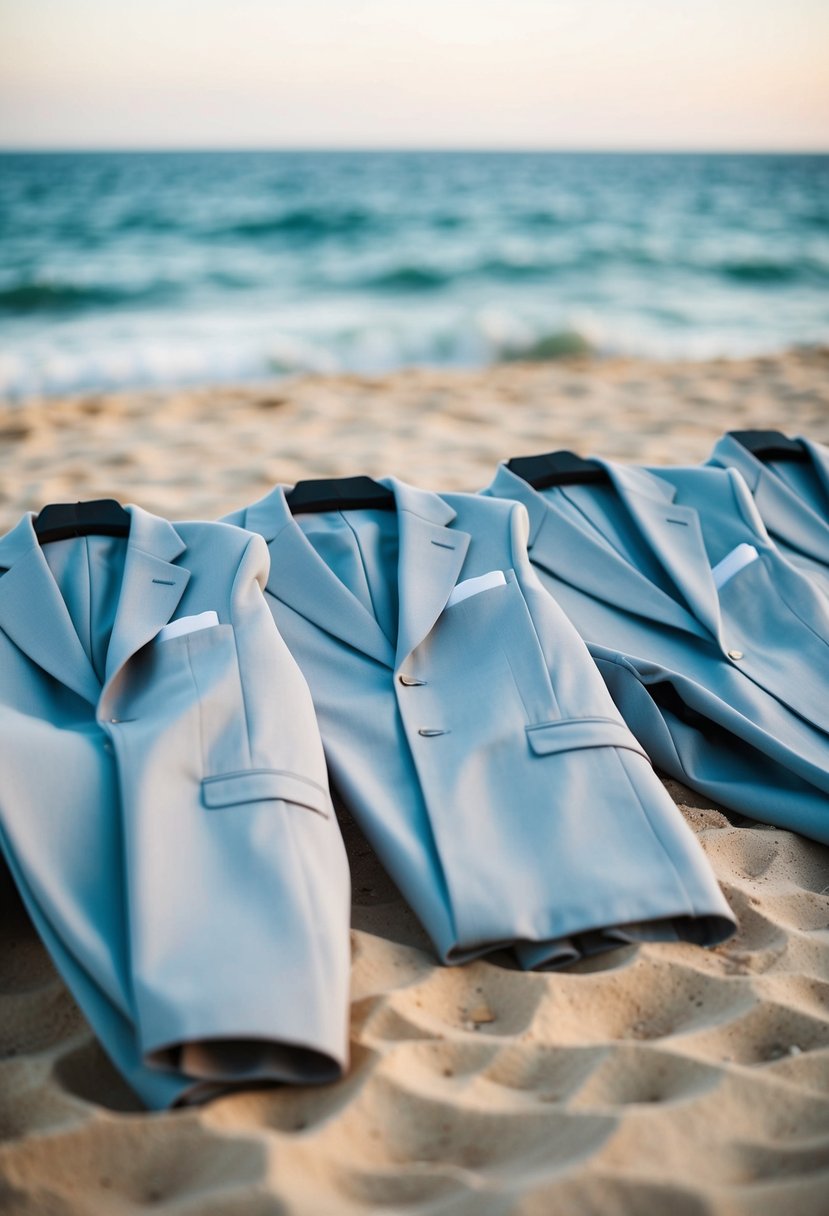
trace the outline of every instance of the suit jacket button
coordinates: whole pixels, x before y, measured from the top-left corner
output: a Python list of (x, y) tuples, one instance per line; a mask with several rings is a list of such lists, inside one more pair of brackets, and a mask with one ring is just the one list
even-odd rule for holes
[(420, 728), (418, 734), (424, 737), (431, 737), (440, 736), (451, 732), (447, 730), (441, 729), (434, 729)]
[(744, 657), (744, 653), (742, 651), (735, 649), (730, 649), (728, 652), (728, 657), (733, 660), (736, 661), (740, 660)]
[(109, 720), (111, 724), (118, 724), (120, 720), (118, 718), (114, 717)]
[(400, 674), (398, 677), (399, 682), (403, 685), (407, 687), (422, 686), (426, 684), (427, 682), (405, 674)]

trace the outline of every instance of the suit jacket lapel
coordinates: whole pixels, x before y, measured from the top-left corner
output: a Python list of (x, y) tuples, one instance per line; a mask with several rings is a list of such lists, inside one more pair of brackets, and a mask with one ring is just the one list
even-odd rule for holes
[(825, 563), (829, 563), (829, 522), (823, 521), (810, 505), (793, 492), (775, 473), (761, 466), (753, 494), (757, 508), (769, 531), (794, 549)]
[(374, 617), (331, 571), (306, 538), (291, 513), (285, 498), (284, 486), (277, 486), (270, 494), (245, 511), (245, 527), (262, 535), (269, 545), (271, 564), (267, 589), (272, 595), (327, 632), (392, 668), (394, 661), (394, 649)]
[[(726, 467), (736, 468), (743, 476), (752, 492), (757, 509), (768, 530), (796, 550), (825, 563), (829, 563), (829, 519), (822, 518), (812, 506), (792, 491), (783, 479), (728, 434), (718, 441), (710, 461)], [(809, 452), (815, 472), (829, 498), (829, 461), (823, 454), (819, 446), (807, 440), (801, 440)]]
[(185, 550), (185, 545), (171, 523), (130, 505), (131, 522), (122, 585), (105, 664), (104, 692), (126, 662), (168, 622), (175, 611), (190, 577), (188, 570), (171, 562)]
[(0, 567), (9, 564), (8, 572), (0, 578), (0, 626), (33, 661), (95, 706), (106, 688), (125, 662), (169, 620), (178, 604), (189, 577), (189, 571), (170, 564), (169, 559), (178, 556), (185, 547), (171, 523), (130, 506), (131, 521), (123, 579), (107, 655), (103, 689), (83, 649), (66, 606), (34, 532), (31, 515), (26, 516), (0, 544)]
[(286, 503), (284, 488), (280, 486), (245, 511), (245, 527), (262, 534), (270, 546), (271, 570), (267, 590), (307, 619), (358, 650), (393, 668), (400, 664), (426, 636), (443, 610), (462, 566), (470, 538), (467, 534), (445, 527), (457, 514), (440, 496), (409, 486), (393, 477), (381, 480), (395, 495), (399, 526), (398, 587), (399, 616), (396, 652), (375, 619), (329, 569), (304, 536)]
[(554, 497), (548, 497), (533, 488), (502, 464), (489, 492), (520, 501), (526, 506), (530, 517), (530, 535), (528, 546), (532, 562), (563, 581), (597, 599), (647, 619), (652, 619), (704, 638), (708, 638), (708, 632), (687, 609), (656, 586), (591, 528), (581, 524), (558, 508)]
[(645, 539), (683, 597), (691, 612), (713, 638), (721, 640), (721, 620), (718, 596), (702, 534), (697, 510), (674, 503), (675, 487), (648, 470), (601, 461)]
[(439, 495), (414, 488), (393, 478), (382, 480), (395, 493), (399, 524), (398, 591), (399, 603), (399, 619), (395, 664), (398, 668), (428, 634), (443, 610), (461, 571), (470, 541), (469, 534), (446, 526), (455, 518), (456, 512)]
[(101, 685), (77, 635), (68, 610), (34, 532), (32, 514), (27, 514), (9, 534), (0, 541), (0, 569), (6, 567), (6, 573), (0, 576), (0, 627), (28, 657), (57, 680), (95, 706), (100, 695)]
[(809, 453), (814, 468), (823, 490), (829, 501), (829, 449), (812, 441), (801, 437), (801, 441)]

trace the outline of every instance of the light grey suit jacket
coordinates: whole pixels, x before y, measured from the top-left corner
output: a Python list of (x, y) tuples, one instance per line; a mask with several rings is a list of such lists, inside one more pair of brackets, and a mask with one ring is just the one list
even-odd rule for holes
[(798, 437), (808, 454), (808, 461), (762, 461), (727, 433), (715, 445), (708, 464), (717, 467), (732, 467), (740, 472), (751, 490), (760, 515), (770, 535), (783, 554), (804, 573), (808, 575), (825, 594), (829, 595), (829, 448), (805, 438)]
[[(536, 491), (503, 464), (485, 494), (518, 500), (526, 506), (531, 520), (530, 557), (543, 582), (582, 634), (629, 726), (660, 768), (736, 811), (829, 843), (829, 603), (771, 542), (745, 481), (735, 470), (714, 468), (639, 468), (601, 460), (611, 484), (562, 486)], [(741, 545), (753, 546), (758, 558), (736, 570), (717, 590), (712, 569)]]
[[(704, 854), (617, 711), (576, 632), (540, 585), (527, 559), (527, 515), (522, 507), (463, 494), (439, 496), (389, 478), (382, 481), (395, 495), (396, 511), (357, 510), (291, 515), (282, 486), (230, 519), (264, 535), (272, 555), (267, 597), (281, 632), (310, 684), (333, 782), (378, 855), (421, 920), (443, 961), (456, 962), (512, 944), (523, 966), (553, 966), (624, 941), (657, 936), (715, 943), (732, 933), (733, 920)], [(498, 571), (503, 581), (448, 605), (457, 583)]]
[[(114, 1062), (147, 1104), (156, 1107), (210, 1092), (213, 1086), (260, 1078), (307, 1082), (336, 1078), (346, 1062), (349, 949), (349, 880), (344, 849), (330, 801), (324, 758), (307, 686), (274, 625), (262, 594), (269, 561), (263, 540), (223, 524), (167, 522), (132, 506), (128, 539), (92, 536), (38, 544), (30, 514), (0, 540), (0, 846), (36, 927), (68, 985)], [(167, 639), (157, 636), (168, 621), (213, 610), (220, 623)]]

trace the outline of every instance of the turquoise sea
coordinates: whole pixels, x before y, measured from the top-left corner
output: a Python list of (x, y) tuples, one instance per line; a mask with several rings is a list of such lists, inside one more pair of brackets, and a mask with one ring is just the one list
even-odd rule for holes
[(829, 156), (411, 152), (237, 152), (0, 154), (0, 396), (106, 387), (254, 379), (306, 369), (380, 371), (411, 364), (476, 365), (524, 356), (553, 357), (570, 351), (699, 357), (773, 351), (795, 345), (829, 342)]

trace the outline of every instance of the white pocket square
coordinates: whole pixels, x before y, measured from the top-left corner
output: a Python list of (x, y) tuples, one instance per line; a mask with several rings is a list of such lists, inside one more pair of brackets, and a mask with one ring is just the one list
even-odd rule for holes
[(156, 641), (165, 641), (180, 636), (208, 628), (219, 624), (219, 619), (215, 610), (209, 610), (199, 614), (183, 617), (173, 621), (162, 627), (156, 637)]
[(759, 555), (757, 549), (752, 545), (745, 543), (740, 543), (711, 569), (715, 585), (719, 591), (731, 578), (747, 565), (758, 559)]
[(470, 597), (497, 586), (506, 585), (506, 578), (501, 570), (493, 570), (482, 575), (462, 581), (455, 586), (447, 601), (446, 607), (450, 607)]

